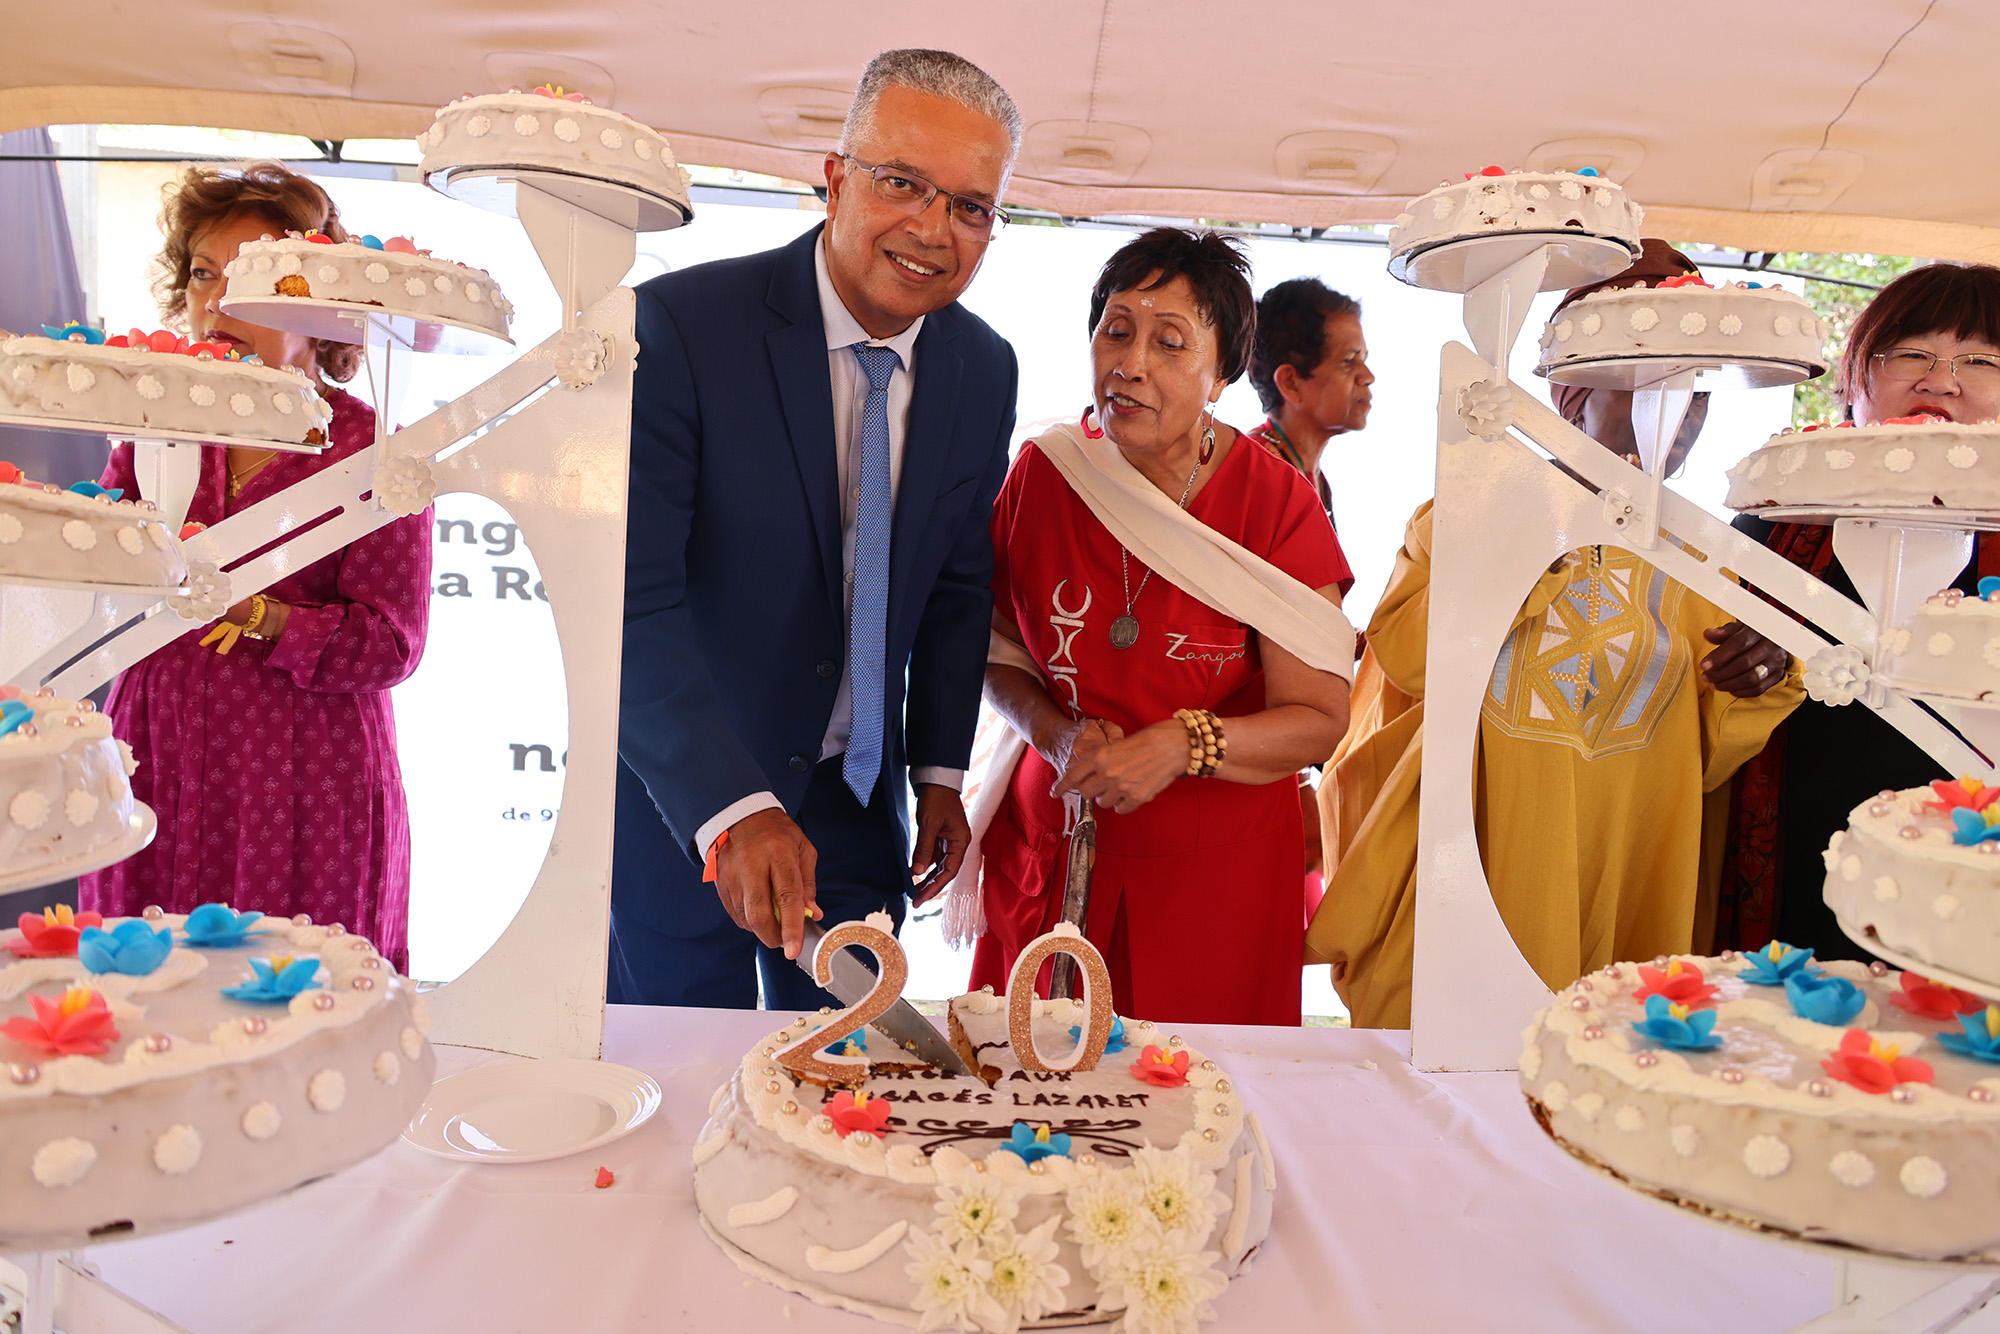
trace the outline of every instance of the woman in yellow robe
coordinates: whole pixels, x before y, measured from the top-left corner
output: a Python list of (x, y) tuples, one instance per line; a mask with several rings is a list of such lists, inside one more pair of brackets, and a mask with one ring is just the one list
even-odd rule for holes
[[(1604, 963), (1690, 950), (1702, 877), (1703, 795), (1721, 786), (1804, 697), (1797, 662), (1628, 550), (1593, 547), (1568, 554), (1538, 581), (1513, 622), (1483, 700), (1476, 758), (1475, 824), (1488, 880), (1503, 921), (1543, 981), (1557, 989)], [(1328, 962), (1357, 1027), (1408, 1027), (1414, 937), (1415, 881), (1432, 543), (1432, 507), (1427, 501), (1412, 519), (1387, 588), (1374, 613), (1352, 695), (1350, 728), (1323, 784), (1322, 817), (1331, 877), (1307, 936), (1308, 962)], [(1566, 414), (1614, 451), (1630, 442), (1629, 395), (1599, 391), (1569, 395)], [(1693, 412), (1675, 448), (1686, 449), (1700, 423)]]

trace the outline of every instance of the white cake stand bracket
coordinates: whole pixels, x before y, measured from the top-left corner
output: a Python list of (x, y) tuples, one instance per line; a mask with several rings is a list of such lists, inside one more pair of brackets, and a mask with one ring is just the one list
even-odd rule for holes
[[(1630, 499), (1652, 480), (1586, 436), (1518, 387), (1511, 386), (1513, 423), (1582, 484), (1514, 439), (1470, 437), (1457, 409), (1465, 389), (1494, 382), (1495, 370), (1468, 348), (1452, 343), (1443, 349), (1438, 420), (1439, 446), (1430, 609), (1424, 750), (1419, 822), (1412, 1056), (1425, 1071), (1517, 1069), (1521, 1027), (1551, 996), (1507, 933), (1484, 873), (1473, 822), (1474, 762), (1481, 707), (1499, 649), (1528, 590), (1553, 561), (1580, 547), (1599, 544), (1631, 549), (1670, 577), (1804, 660), (1830, 641), (1723, 573), (1731, 571), (1844, 642), (1872, 650), (1877, 626), (1871, 613), (1670, 490), (1662, 487), (1657, 525), (1678, 539), (1639, 547)], [(1979, 755), (1933, 717), (1893, 693), (1876, 707), (1951, 773), (1983, 770)]]
[(0, 1290), (20, 1312), (19, 1334), (191, 1334), (188, 1330), (140, 1303), (108, 1284), (81, 1251), (39, 1253), (0, 1259)]
[(1485, 251), (1467, 261), (1467, 276), (1472, 282), (1464, 303), (1464, 323), (1481, 358), (1502, 371), (1550, 265), (1550, 246), (1511, 238), (1497, 238)]
[(2000, 1276), (1990, 1270), (1974, 1271), (1843, 1259), (1836, 1270), (1834, 1310), (1794, 1329), (1793, 1334), (2000, 1334)]
[(563, 330), (574, 329), (577, 312), (592, 305), (621, 283), (636, 259), (636, 234), (632, 229), (574, 205), (522, 180), (516, 184), (515, 204), (519, 218), (558, 293), (562, 307)]

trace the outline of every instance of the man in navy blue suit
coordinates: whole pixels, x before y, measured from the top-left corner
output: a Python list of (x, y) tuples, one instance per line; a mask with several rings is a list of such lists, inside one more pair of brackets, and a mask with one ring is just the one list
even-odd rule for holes
[[(609, 988), (613, 1002), (754, 1007), (757, 964), (771, 1008), (812, 1008), (834, 1002), (794, 965), (808, 916), (833, 924), (884, 909), (900, 924), (913, 877), (941, 861), (948, 880), (970, 841), (959, 791), (970, 754), (991, 622), (989, 514), (1007, 464), (1018, 374), (1012, 347), (957, 303), (1005, 218), (997, 206), (1021, 138), (1021, 119), (1009, 96), (985, 73), (951, 53), (913, 50), (878, 54), (863, 75), (837, 152), (826, 155), (827, 223), (778, 250), (662, 276), (639, 287)], [(915, 852), (906, 820), (906, 781), (915, 786)]]

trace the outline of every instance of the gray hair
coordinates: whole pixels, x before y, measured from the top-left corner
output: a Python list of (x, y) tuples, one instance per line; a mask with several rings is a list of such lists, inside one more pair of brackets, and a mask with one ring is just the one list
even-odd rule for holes
[(1018, 153), (1023, 131), (1023, 120), (1011, 96), (988, 73), (952, 52), (926, 49), (883, 50), (870, 61), (859, 82), (843, 128), (839, 149), (846, 153), (858, 141), (873, 134), (878, 100), (885, 88), (900, 87), (950, 100), (994, 121), (1007, 131), (1010, 142), (1009, 162)]

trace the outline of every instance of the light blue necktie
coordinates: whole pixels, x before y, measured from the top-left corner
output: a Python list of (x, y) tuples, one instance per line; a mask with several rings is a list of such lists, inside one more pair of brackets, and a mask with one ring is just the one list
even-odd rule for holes
[(854, 576), (848, 654), (852, 727), (843, 762), (843, 778), (865, 808), (869, 803), (883, 764), (885, 647), (891, 525), (890, 444), (886, 392), (900, 355), (891, 348), (857, 344), (850, 346), (870, 387), (863, 408), (860, 437), (861, 447), (855, 527)]

